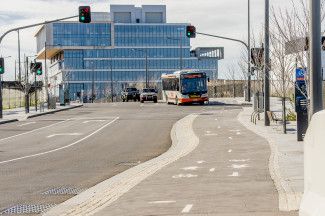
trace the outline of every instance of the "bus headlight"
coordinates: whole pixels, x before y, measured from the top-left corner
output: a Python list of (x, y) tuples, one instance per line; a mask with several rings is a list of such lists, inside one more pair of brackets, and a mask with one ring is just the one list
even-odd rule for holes
[(182, 95), (182, 98), (189, 98), (189, 95)]

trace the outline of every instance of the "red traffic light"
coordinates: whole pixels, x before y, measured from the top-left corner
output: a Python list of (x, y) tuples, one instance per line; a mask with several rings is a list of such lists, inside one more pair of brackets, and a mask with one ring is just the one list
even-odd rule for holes
[(187, 37), (191, 38), (195, 38), (196, 36), (196, 30), (195, 26), (187, 26), (186, 29), (186, 33)]

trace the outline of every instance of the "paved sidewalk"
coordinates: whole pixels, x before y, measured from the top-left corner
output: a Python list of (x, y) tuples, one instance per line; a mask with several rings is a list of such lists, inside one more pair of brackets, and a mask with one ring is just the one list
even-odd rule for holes
[(46, 108), (40, 112), (39, 108), (37, 112), (36, 113), (35, 107), (30, 107), (30, 113), (28, 114), (25, 113), (25, 108), (17, 108), (3, 111), (3, 119), (0, 119), (0, 124), (8, 123), (10, 122), (24, 120), (41, 115), (46, 114), (57, 112), (70, 109), (75, 108), (82, 106), (82, 104), (78, 103), (71, 103), (70, 105), (62, 106), (57, 105), (56, 109), (51, 109), (49, 110)]
[(111, 205), (98, 212), (95, 216), (112, 215), (121, 215), (125, 216), (132, 215), (207, 215), (230, 216), (297, 216), (297, 212), (278, 212), (278, 194), (269, 173), (268, 164), (270, 149), (268, 142), (254, 133), (248, 130), (237, 121), (237, 116), (241, 109), (234, 109), (228, 110), (225, 106), (225, 110), (211, 112), (200, 115), (194, 122), (194, 130), (200, 141), (199, 146), (189, 155), (165, 167), (136, 186)]

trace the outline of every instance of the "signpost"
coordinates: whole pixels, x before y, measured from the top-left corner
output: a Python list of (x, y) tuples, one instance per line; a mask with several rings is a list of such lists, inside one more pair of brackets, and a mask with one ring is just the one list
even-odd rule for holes
[(297, 68), (296, 71), (295, 93), (295, 105), (297, 116), (297, 140), (299, 141), (303, 141), (305, 135), (308, 127), (308, 101), (307, 88), (305, 79), (305, 75), (307, 70), (302, 68)]

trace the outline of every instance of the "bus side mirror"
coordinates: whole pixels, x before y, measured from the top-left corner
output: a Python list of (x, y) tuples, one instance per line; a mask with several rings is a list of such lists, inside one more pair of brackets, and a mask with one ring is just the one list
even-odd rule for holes
[(210, 78), (209, 77), (207, 78), (208, 82), (210, 82)]

